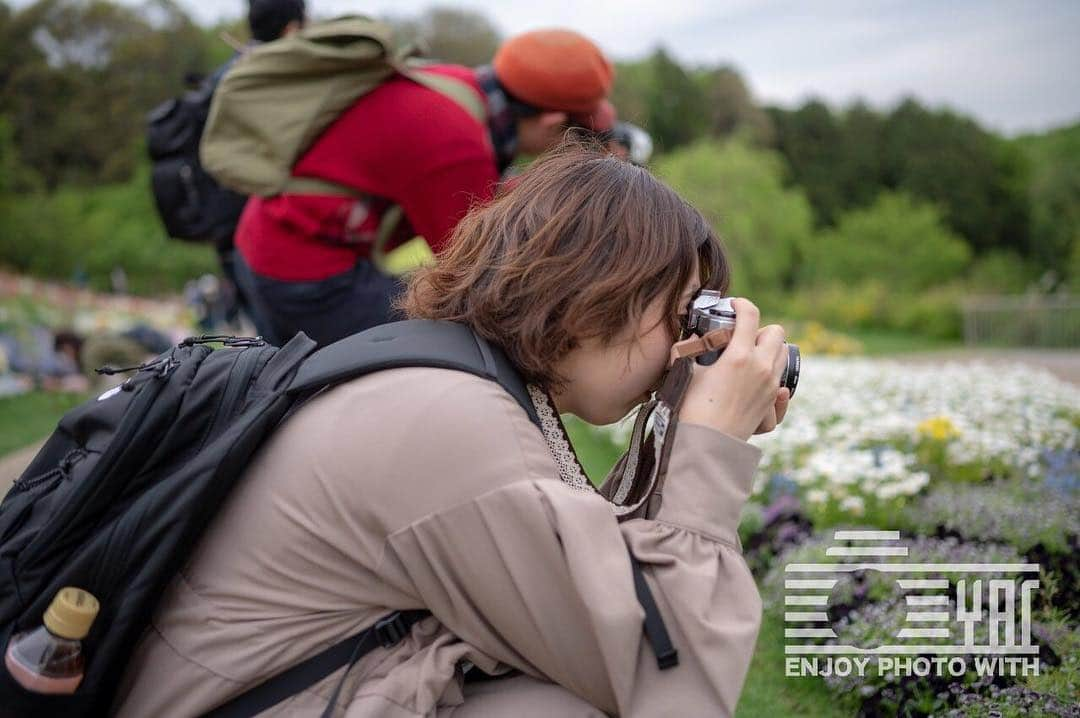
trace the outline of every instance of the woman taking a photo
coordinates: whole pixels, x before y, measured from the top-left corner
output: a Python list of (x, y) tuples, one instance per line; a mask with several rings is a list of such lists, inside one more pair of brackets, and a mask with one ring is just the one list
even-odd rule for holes
[[(366, 654), (345, 677), (333, 713), (351, 717), (712, 716), (733, 714), (752, 655), (760, 619), (760, 599), (741, 554), (736, 528), (761, 453), (745, 440), (775, 427), (787, 408), (788, 390), (776, 388), (787, 356), (781, 327), (760, 327), (757, 308), (737, 299), (733, 339), (715, 365), (682, 364), (689, 386), (656, 423), (656, 456), (636, 451), (625, 465), (644, 458), (636, 475), (616, 477), (599, 492), (587, 483), (557, 416), (569, 412), (595, 425), (616, 422), (662, 385), (685, 308), (700, 287), (725, 290), (730, 273), (718, 240), (700, 214), (642, 168), (578, 147), (568, 147), (539, 162), (509, 191), (464, 217), (438, 264), (415, 273), (403, 302), (410, 317), (461, 322), (504, 352), (526, 381), (540, 425), (497, 383), (462, 372), (432, 368), (387, 369), (340, 385), (304, 405), (263, 447), (169, 590), (134, 656), (117, 704), (120, 716), (200, 715), (397, 610), (430, 610), (398, 645)], [(264, 714), (320, 716), (344, 673), (340, 670)], [(635, 582), (635, 565), (677, 655), (661, 660)]]

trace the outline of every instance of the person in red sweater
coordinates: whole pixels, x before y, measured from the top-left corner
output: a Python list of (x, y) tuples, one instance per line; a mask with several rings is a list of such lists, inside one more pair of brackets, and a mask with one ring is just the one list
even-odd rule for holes
[(615, 111), (606, 100), (613, 78), (612, 65), (593, 42), (570, 30), (541, 30), (514, 37), (500, 46), (491, 65), (474, 69), (453, 65), (426, 65), (422, 71), (451, 77), (469, 86), (483, 102), (487, 117), (483, 125), (452, 99), (404, 77), (396, 76), (357, 100), (315, 142), (293, 167), (293, 176), (326, 180), (358, 190), (359, 197), (284, 194), (268, 198), (252, 197), (246, 205), (236, 233), (238, 282), (253, 303), (258, 332), (271, 343), (282, 344), (300, 330), (323, 345), (396, 318), (391, 304), (404, 285), (379, 271), (372, 261), (372, 251), (387, 213), (398, 206), (403, 216), (387, 239), (386, 250), (420, 234), (435, 253), (444, 247), (458, 221), (472, 205), (490, 199), (502, 173), (517, 155), (538, 155), (557, 144), (568, 127), (577, 126), (600, 133), (612, 129)]

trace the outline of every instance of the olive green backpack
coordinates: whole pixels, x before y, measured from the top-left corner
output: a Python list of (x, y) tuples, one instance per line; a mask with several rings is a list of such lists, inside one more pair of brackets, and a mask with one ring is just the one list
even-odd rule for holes
[(305, 194), (359, 195), (359, 191), (321, 179), (291, 177), (291, 168), (322, 132), (355, 101), (398, 73), (455, 101), (479, 122), (485, 122), (485, 105), (469, 85), (447, 76), (421, 72), (413, 48), (396, 48), (391, 27), (358, 15), (312, 24), (286, 38), (256, 46), (244, 54), (225, 75), (215, 92), (200, 147), (201, 165), (222, 185), (247, 195), (274, 196), (282, 193)]

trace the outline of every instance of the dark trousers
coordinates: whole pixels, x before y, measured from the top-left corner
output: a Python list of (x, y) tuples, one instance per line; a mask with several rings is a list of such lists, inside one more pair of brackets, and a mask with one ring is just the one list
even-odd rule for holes
[(253, 320), (260, 335), (273, 345), (281, 346), (300, 330), (322, 346), (366, 329), (403, 318), (392, 311), (392, 301), (405, 289), (402, 282), (379, 271), (366, 259), (360, 259), (352, 269), (322, 280), (310, 281), (284, 281), (262, 276), (253, 271), (241, 255), (236, 253), (234, 266), (237, 282), (250, 307)]
[(250, 303), (238, 283), (235, 266), (238, 252), (230, 243), (226, 246), (218, 245), (217, 251), (224, 281), (223, 291), (224, 297), (224, 321), (229, 324), (234, 323), (242, 311), (250, 319), (252, 314)]

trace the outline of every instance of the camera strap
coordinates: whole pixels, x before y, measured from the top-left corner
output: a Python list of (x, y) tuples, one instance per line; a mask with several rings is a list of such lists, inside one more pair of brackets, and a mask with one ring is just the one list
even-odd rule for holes
[[(629, 449), (613, 472), (612, 477), (601, 489), (601, 493), (612, 502), (620, 518), (651, 518), (659, 510), (671, 452), (678, 424), (678, 414), (693, 375), (693, 357), (677, 358), (670, 367), (652, 401), (642, 406), (636, 419)], [(646, 431), (650, 417), (652, 421), (652, 432)]]
[(726, 347), (731, 340), (733, 333), (733, 329), (727, 328), (722, 328), (710, 332), (702, 336), (692, 335), (688, 338), (677, 343), (672, 347), (669, 362), (672, 366), (679, 359), (696, 357), (702, 354)]
[[(606, 482), (605, 487), (615, 485), (626, 487), (622, 503), (615, 503), (602, 487), (599, 493), (607, 497), (618, 519), (631, 516), (650, 496), (648, 488), (655, 479), (654, 461), (651, 457), (652, 440), (662, 422), (659, 417), (655, 420), (653, 433), (645, 436), (646, 423), (654, 407), (660, 408), (656, 401), (649, 401), (639, 412), (630, 449), (612, 474), (619, 476), (619, 480)], [(537, 386), (529, 385), (528, 391), (538, 417), (541, 430), (564, 483), (574, 489), (591, 493), (597, 492), (587, 477), (576, 455), (553, 402), (548, 394)], [(674, 647), (639, 560), (631, 552), (630, 557), (635, 593), (645, 615), (643, 630), (656, 658), (659, 670), (667, 670), (679, 664), (678, 650)], [(644, 488), (633, 492), (633, 487), (639, 484)], [(647, 478), (647, 482), (637, 482), (638, 477)], [(664, 446), (662, 438), (657, 445)]]

